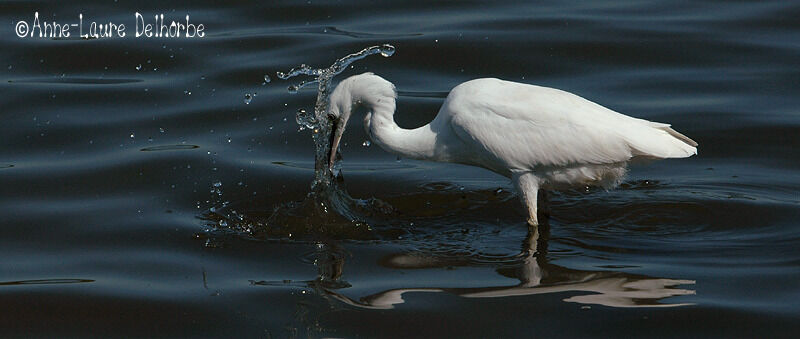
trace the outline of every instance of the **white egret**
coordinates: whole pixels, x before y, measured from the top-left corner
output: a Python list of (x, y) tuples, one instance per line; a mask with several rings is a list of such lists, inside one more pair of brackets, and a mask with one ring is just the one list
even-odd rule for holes
[(611, 188), (620, 182), (626, 171), (627, 162), (635, 158), (685, 158), (697, 153), (697, 143), (672, 129), (669, 124), (653, 122), (623, 115), (574, 94), (556, 89), (490, 78), (467, 81), (455, 87), (449, 94), (432, 122), (416, 129), (403, 129), (394, 122), (397, 94), (393, 84), (371, 72), (350, 77), (340, 82), (330, 96), (330, 111), (334, 120), (330, 159), (331, 169), (345, 127), (355, 107), (363, 104), (367, 110), (364, 121), (366, 132), (371, 140), (385, 150), (403, 157), (424, 160), (458, 163), (481, 167), (511, 178), (529, 214), (528, 224), (538, 226), (537, 199), (539, 190), (555, 189), (578, 186), (595, 185)]

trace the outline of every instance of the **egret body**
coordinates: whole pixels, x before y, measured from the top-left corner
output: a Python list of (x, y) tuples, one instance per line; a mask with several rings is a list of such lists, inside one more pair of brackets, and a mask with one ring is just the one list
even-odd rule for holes
[(424, 160), (458, 163), (481, 167), (510, 178), (529, 213), (528, 224), (538, 225), (537, 200), (539, 190), (595, 185), (611, 188), (618, 184), (625, 174), (627, 162), (635, 158), (685, 158), (697, 153), (697, 143), (672, 129), (669, 124), (653, 122), (623, 115), (574, 94), (556, 89), (490, 78), (467, 81), (455, 87), (448, 95), (438, 113), (431, 123), (415, 129), (403, 129), (394, 122), (397, 94), (393, 84), (371, 72), (348, 77), (337, 86), (330, 96), (330, 110), (334, 120), (330, 159), (331, 168), (347, 122), (356, 106), (363, 105), (367, 110), (364, 120), (366, 132), (371, 140), (385, 150), (403, 157)]

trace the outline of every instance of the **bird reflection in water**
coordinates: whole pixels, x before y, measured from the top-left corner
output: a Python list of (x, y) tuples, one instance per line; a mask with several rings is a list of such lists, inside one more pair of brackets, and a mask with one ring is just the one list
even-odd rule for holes
[[(514, 285), (471, 288), (445, 287), (430, 287), (396, 288), (357, 298), (351, 297), (340, 291), (352, 286), (341, 279), (344, 267), (346, 252), (337, 243), (318, 244), (315, 263), (319, 269), (319, 275), (315, 280), (303, 282), (304, 286), (314, 289), (323, 295), (355, 307), (370, 309), (390, 309), (405, 302), (404, 297), (405, 293), (444, 292), (467, 298), (496, 298), (567, 292), (574, 294), (563, 301), (589, 305), (600, 305), (612, 307), (672, 307), (692, 305), (692, 303), (669, 303), (662, 300), (670, 297), (695, 294), (694, 290), (680, 288), (675, 286), (695, 284), (694, 280), (656, 278), (622, 272), (577, 270), (549, 263), (546, 258), (549, 225), (544, 223), (538, 227), (531, 227), (514, 264), (497, 269), (500, 275), (518, 279), (519, 283)], [(381, 261), (384, 266), (397, 269), (441, 268), (454, 265), (453, 260), (412, 253), (391, 255)], [(253, 283), (259, 285), (277, 285), (282, 283), (262, 281)], [(468, 259), (461, 265), (469, 265)]]

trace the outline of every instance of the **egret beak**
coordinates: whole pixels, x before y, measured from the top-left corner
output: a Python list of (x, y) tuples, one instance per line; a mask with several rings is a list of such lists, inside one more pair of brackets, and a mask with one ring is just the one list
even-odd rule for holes
[(342, 120), (337, 118), (331, 117), (332, 122), (333, 120), (331, 135), (331, 139), (329, 161), (329, 170), (333, 173), (334, 168), (334, 164), (336, 160), (336, 153), (337, 153), (341, 138), (343, 134), (345, 127)]

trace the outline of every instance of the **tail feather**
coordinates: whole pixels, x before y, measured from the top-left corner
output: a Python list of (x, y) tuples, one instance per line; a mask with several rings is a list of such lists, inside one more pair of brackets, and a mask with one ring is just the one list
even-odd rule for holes
[(680, 133), (676, 131), (667, 125), (668, 126), (659, 128), (667, 132), (672, 136), (680, 140), (693, 147), (697, 147), (698, 145), (695, 141)]
[(691, 139), (671, 128), (669, 124), (650, 122), (650, 126), (654, 129), (637, 129), (637, 137), (629, 139), (634, 156), (640, 156), (654, 158), (684, 158), (697, 154), (697, 143)]

